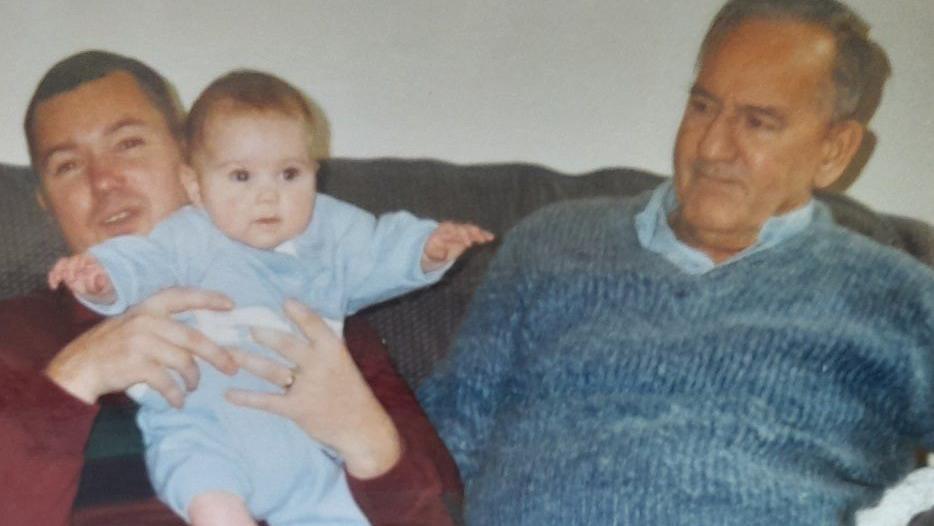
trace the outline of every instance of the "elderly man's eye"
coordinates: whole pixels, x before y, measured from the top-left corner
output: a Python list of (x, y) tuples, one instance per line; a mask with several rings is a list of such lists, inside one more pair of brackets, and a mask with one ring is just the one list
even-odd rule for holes
[(240, 182), (245, 182), (250, 179), (250, 175), (248, 171), (240, 169), (230, 172), (230, 178), (235, 181)]
[(752, 130), (765, 131), (776, 131), (779, 127), (778, 123), (774, 122), (773, 120), (755, 115), (748, 115), (746, 118), (746, 127)]
[(709, 102), (705, 100), (696, 98), (692, 98), (689, 102), (689, 107), (692, 112), (696, 114), (705, 114), (711, 112), (711, 106)]

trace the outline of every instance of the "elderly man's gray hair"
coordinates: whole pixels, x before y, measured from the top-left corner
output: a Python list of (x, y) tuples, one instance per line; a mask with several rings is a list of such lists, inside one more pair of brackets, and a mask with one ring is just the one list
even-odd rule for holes
[(869, 25), (849, 7), (836, 0), (730, 0), (715, 17), (702, 44), (698, 59), (699, 68), (709, 52), (713, 51), (730, 31), (749, 19), (788, 20), (818, 25), (832, 34), (836, 44), (836, 55), (833, 68), (833, 79), (835, 90), (833, 97), (833, 118), (837, 121), (853, 118), (866, 121), (875, 109), (883, 85), (890, 72), (890, 66), (884, 51), (869, 36)]

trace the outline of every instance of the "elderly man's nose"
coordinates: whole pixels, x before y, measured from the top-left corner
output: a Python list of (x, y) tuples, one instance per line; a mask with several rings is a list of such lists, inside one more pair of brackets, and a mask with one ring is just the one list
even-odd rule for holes
[(709, 123), (705, 130), (699, 146), (699, 151), (700, 157), (704, 160), (713, 161), (730, 160), (736, 155), (736, 146), (733, 125), (733, 117), (726, 114), (719, 115)]

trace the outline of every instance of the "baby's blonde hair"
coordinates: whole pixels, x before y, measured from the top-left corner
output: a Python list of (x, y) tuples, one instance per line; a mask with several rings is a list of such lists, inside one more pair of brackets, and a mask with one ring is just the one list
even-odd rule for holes
[(310, 152), (316, 129), (316, 120), (310, 103), (300, 91), (287, 82), (273, 75), (261, 71), (243, 69), (230, 72), (213, 81), (199, 96), (193, 104), (186, 120), (184, 133), (188, 161), (192, 163), (194, 155), (202, 146), (206, 125), (211, 117), (220, 113), (245, 111), (266, 112), (274, 112), (300, 119), (304, 122), (308, 131), (308, 147)]

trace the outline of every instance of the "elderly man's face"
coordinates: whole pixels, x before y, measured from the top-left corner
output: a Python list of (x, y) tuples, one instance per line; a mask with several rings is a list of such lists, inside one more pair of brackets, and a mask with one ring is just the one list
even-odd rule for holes
[(37, 106), (33, 128), (36, 167), (41, 178), (40, 201), (58, 221), (66, 241), (74, 252), (81, 252), (93, 245), (116, 235), (148, 233), (156, 223), (188, 201), (179, 177), (182, 160), (180, 148), (163, 116), (154, 106), (131, 75), (125, 72), (115, 72), (48, 99)]
[(828, 163), (838, 145), (833, 141), (831, 71), (835, 45), (830, 34), (817, 26), (785, 21), (749, 20), (736, 27), (704, 58), (682, 120), (675, 149), (675, 184), (680, 206), (672, 222), (681, 225), (690, 233), (700, 231), (728, 238), (747, 238), (753, 242), (763, 224), (770, 216), (786, 213), (808, 202), (814, 188), (829, 185), (845, 169)]

